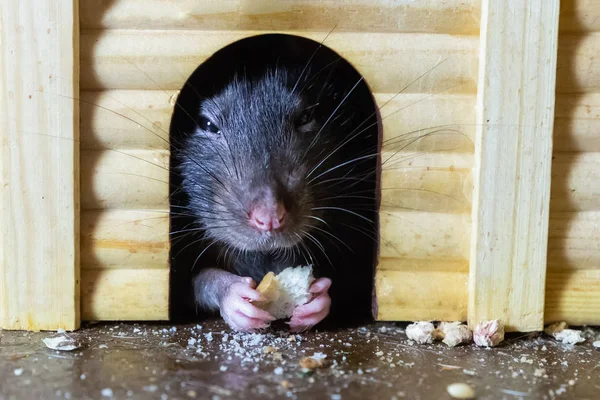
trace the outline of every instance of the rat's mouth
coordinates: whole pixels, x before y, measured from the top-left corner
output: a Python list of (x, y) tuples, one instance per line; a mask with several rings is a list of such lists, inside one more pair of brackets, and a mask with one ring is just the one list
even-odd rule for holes
[(280, 231), (274, 231), (262, 233), (256, 233), (250, 241), (249, 246), (254, 247), (253, 250), (264, 251), (269, 251), (294, 247), (303, 240), (299, 234), (295, 234), (286, 230), (282, 230)]
[(280, 231), (258, 232), (252, 228), (241, 230), (232, 230), (228, 232), (218, 231), (213, 231), (211, 235), (214, 238), (232, 247), (241, 251), (261, 251), (266, 252), (289, 249), (299, 246), (303, 239), (301, 234), (291, 231), (288, 229)]

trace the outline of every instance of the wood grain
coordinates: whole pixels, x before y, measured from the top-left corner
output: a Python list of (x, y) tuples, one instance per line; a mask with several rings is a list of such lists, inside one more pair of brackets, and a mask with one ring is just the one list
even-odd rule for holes
[(88, 269), (82, 270), (81, 278), (82, 300), (82, 319), (87, 320), (130, 321), (152, 321), (167, 320), (169, 315), (168, 306), (169, 295), (168, 291), (169, 269), (120, 269)]
[(550, 215), (549, 232), (548, 255), (548, 270), (600, 269), (600, 211), (591, 211), (587, 212), (552, 212)]
[(148, 269), (169, 269), (169, 208), (149, 210), (127, 210), (113, 209), (82, 212), (81, 220), (81, 269), (135, 268)]
[[(101, 90), (97, 91), (81, 91), (81, 131), (82, 149), (92, 149), (99, 150), (103, 148), (130, 149), (167, 149), (164, 138), (168, 138), (168, 132), (171, 116), (178, 91), (172, 90)], [(384, 132), (384, 140), (402, 145), (402, 137), (415, 142), (409, 147), (414, 150), (467, 149), (472, 153), (475, 128), (474, 120), (476, 95), (466, 94), (374, 93), (375, 101), (381, 109)]]
[(600, 93), (595, 93), (570, 94), (559, 94), (556, 99), (556, 109), (554, 127), (554, 147), (557, 151), (564, 152), (600, 152), (600, 114)]
[[(261, 33), (260, 31), (211, 31), (95, 30), (82, 32), (81, 61), (82, 72), (81, 85), (84, 90), (115, 89), (179, 90), (196, 67), (216, 51), (237, 40)], [(406, 89), (404, 93), (476, 93), (477, 52), (478, 41), (476, 36), (457, 36), (437, 34), (409, 34), (334, 32), (327, 39), (324, 44), (337, 52), (355, 66), (364, 77), (374, 92), (400, 92), (411, 82), (445, 59), (444, 63)], [(299, 35), (321, 42), (329, 34), (329, 30), (320, 32), (292, 31), (280, 32)]]
[(600, 32), (595, 32), (582, 35), (561, 35), (559, 39), (557, 67), (556, 90), (557, 94), (585, 93), (600, 92), (600, 69), (596, 67), (600, 61)]
[(178, 91), (144, 90), (136, 91), (111, 90), (107, 91), (82, 91), (80, 95), (81, 119), (80, 127), (81, 133), (81, 150), (118, 149), (160, 149), (167, 150), (169, 146), (169, 129), (170, 121)]
[(600, 2), (592, 0), (561, 0), (560, 5), (560, 29), (561, 33), (575, 33), (598, 32), (600, 31)]
[(77, 329), (80, 323), (79, 302), (79, 247), (78, 104), (71, 99), (78, 94), (78, 52), (79, 46), (78, 1), (40, 0), (8, 0), (2, 2), (0, 13), (0, 35), (2, 42), (0, 57), (0, 125), (2, 132), (0, 149), (0, 329), (40, 330)]
[(394, 32), (415, 32), (477, 34), (479, 26), (479, 2), (474, 0), (446, 0), (442, 2), (435, 0), (421, 0), (417, 2), (399, 2), (391, 0), (381, 0), (376, 2), (365, 0), (338, 1), (334, 0), (315, 1), (305, 0), (268, 0), (254, 1), (232, 0), (221, 1), (171, 0), (113, 0), (108, 8), (106, 1), (82, 0), (82, 26), (87, 29), (186, 29), (209, 30), (278, 30), (301, 29), (307, 31), (327, 31), (335, 27), (337, 31)]
[(468, 260), (469, 250), (469, 237), (470, 219), (468, 214), (453, 214), (411, 211), (382, 207), (380, 213), (380, 256), (386, 258), (411, 258), (426, 259), (431, 258), (453, 260)]
[(88, 210), (111, 208), (138, 209), (144, 209), (163, 208), (168, 206), (169, 194), (169, 173), (168, 169), (169, 161), (169, 150), (139, 150), (107, 151), (81, 150), (81, 203), (83, 209)]
[(449, 261), (445, 259), (425, 260), (382, 258), (379, 262), (375, 282), (378, 305), (375, 315), (376, 319), (381, 321), (416, 320), (455, 320), (464, 321), (467, 317), (467, 303), (468, 261)]
[(477, 133), (474, 172), (473, 219), (469, 287), (469, 323), (473, 326), (480, 321), (498, 318), (503, 320), (508, 330), (525, 331), (539, 330), (543, 327), (550, 188), (551, 177), (552, 137), (558, 32), (559, 1), (535, 0), (527, 2), (499, 2), (484, 0), (482, 4), (482, 41), (478, 93)]
[(600, 186), (598, 183), (600, 180), (600, 153), (593, 152), (589, 153), (569, 153), (555, 152), (552, 164), (551, 212), (578, 211), (591, 211), (600, 210)]
[(600, 269), (584, 270), (549, 270), (547, 276), (546, 285), (545, 322), (567, 321), (570, 325), (596, 325), (600, 324)]

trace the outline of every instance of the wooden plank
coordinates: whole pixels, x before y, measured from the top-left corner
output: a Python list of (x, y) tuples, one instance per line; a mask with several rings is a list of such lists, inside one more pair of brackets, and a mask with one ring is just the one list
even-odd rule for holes
[(442, 169), (427, 167), (399, 167), (381, 170), (381, 207), (420, 211), (427, 211), (437, 213), (456, 213), (467, 214), (471, 212), (472, 181), (470, 169), (458, 169), (453, 167)]
[(600, 153), (555, 153), (552, 168), (551, 208), (551, 212), (578, 211), (591, 211), (600, 210), (600, 170)]
[(40, 0), (9, 0), (2, 3), (1, 11), (0, 36), (2, 40), (0, 59), (0, 125), (3, 133), (0, 148), (0, 231), (0, 328), (34, 330), (78, 329), (80, 323), (79, 306), (79, 245), (78, 106), (72, 99), (78, 92), (78, 56), (79, 42), (78, 1)]
[(550, 216), (549, 231), (548, 254), (548, 270), (600, 269), (600, 211), (592, 211), (588, 212), (552, 212)]
[(560, 32), (571, 33), (597, 32), (600, 31), (600, 2), (587, 0), (561, 0), (560, 9)]
[[(83, 211), (81, 217), (81, 269), (133, 268), (150, 269), (169, 269), (169, 230), (170, 224), (168, 207), (163, 209), (145, 210), (115, 210)], [(164, 282), (160, 285), (165, 286), (168, 282)]]
[(596, 67), (600, 62), (600, 31), (583, 35), (561, 35), (559, 40), (557, 66), (556, 89), (557, 94), (572, 93), (581, 93), (600, 92), (600, 69)]
[(600, 93), (584, 93), (580, 94), (566, 94), (558, 95), (556, 99), (556, 109), (554, 127), (554, 152), (600, 152), (600, 120)]
[[(384, 143), (391, 141), (395, 138), (406, 137), (413, 140), (418, 137), (423, 137), (414, 144), (419, 146), (426, 145), (420, 150), (467, 151), (473, 153), (475, 130), (475, 110), (476, 98), (475, 94), (456, 94), (438, 93), (434, 94), (412, 93), (375, 93), (374, 96), (382, 118)], [(413, 150), (418, 146), (412, 146)]]
[(545, 322), (567, 321), (570, 325), (596, 325), (600, 324), (600, 269), (594, 269), (592, 270), (548, 270), (546, 283), (547, 289), (546, 293), (545, 316)]
[(169, 193), (169, 174), (168, 170), (169, 160), (169, 150), (127, 150), (119, 151), (103, 150), (97, 151), (84, 149), (81, 153), (81, 206), (85, 210), (112, 208), (140, 209), (151, 208), (162, 208), (168, 205)]
[(386, 258), (398, 258), (405, 257), (423, 259), (433, 258), (440, 259), (444, 258), (450, 260), (468, 260), (469, 250), (469, 242), (470, 216), (466, 214), (454, 214), (423, 212), (381, 207), (380, 214), (380, 256)]
[[(193, 71), (214, 52), (237, 40), (264, 32), (260, 31), (192, 31), (94, 30), (82, 32), (81, 61), (81, 85), (84, 90), (109, 89), (158, 89), (179, 90)], [(411, 82), (445, 59), (443, 66), (439, 66), (404, 91), (408, 93), (429, 93), (433, 92), (458, 93), (476, 93), (477, 52), (478, 41), (476, 36), (458, 36), (434, 34), (407, 34), (335, 32), (329, 36), (324, 44), (336, 51), (354, 65), (365, 78), (373, 92), (399, 92)], [(307, 37), (320, 42), (329, 34), (329, 30), (318, 32), (296, 31), (281, 32)]]
[(86, 269), (81, 272), (82, 310), (82, 319), (87, 320), (104, 320), (115, 321), (120, 320), (139, 321), (168, 320), (169, 311), (169, 294), (168, 289), (169, 269), (107, 269), (95, 270)]
[[(165, 149), (166, 144), (163, 139), (167, 137), (171, 116), (178, 91), (146, 90), (102, 90), (98, 91), (81, 91), (81, 149), (113, 148), (120, 149)], [(420, 93), (375, 93), (374, 97), (377, 104), (381, 109), (384, 132), (384, 140), (401, 144), (401, 136), (415, 142), (410, 148), (422, 150), (473, 151), (475, 103), (476, 98), (474, 94), (451, 94), (441, 93), (432, 95)]]
[(477, 34), (479, 26), (479, 2), (475, 0), (446, 0), (442, 2), (435, 0), (421, 0), (417, 2), (400, 2), (392, 0), (380, 0), (376, 2), (365, 0), (348, 0), (341, 2), (337, 0), (281, 0), (245, 1), (241, 0), (213, 1), (133, 0), (119, 0), (108, 2), (92, 0), (83, 0), (81, 18), (83, 28), (102, 29), (137, 29), (141, 27), (149, 29), (241, 30), (262, 30), (266, 31), (299, 28), (307, 31), (335, 29), (341, 31), (392, 32), (419, 32), (467, 34)]
[(375, 319), (382, 321), (444, 320), (466, 320), (467, 312), (468, 261), (449, 261), (445, 259), (429, 260), (423, 260), (392, 258), (381, 258), (377, 267), (377, 273), (375, 281), (377, 297), (377, 307), (375, 311)]
[(474, 173), (473, 221), (469, 286), (469, 322), (472, 326), (481, 320), (501, 318), (509, 331), (532, 331), (543, 329), (544, 297), (547, 247), (555, 83), (559, 1), (537, 0), (526, 2), (500, 2), (484, 0), (482, 10), (481, 60), (479, 73), (476, 150)]
[(145, 90), (135, 91), (111, 90), (107, 91), (82, 91), (80, 96), (81, 102), (81, 150), (98, 150), (102, 148), (122, 149), (168, 149), (169, 126), (178, 91)]

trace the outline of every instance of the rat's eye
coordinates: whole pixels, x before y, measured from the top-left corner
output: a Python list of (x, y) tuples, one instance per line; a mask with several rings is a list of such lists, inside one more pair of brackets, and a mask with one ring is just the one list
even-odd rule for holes
[(306, 109), (300, 114), (296, 120), (296, 126), (301, 127), (308, 124), (309, 123), (313, 120), (313, 110), (311, 109)]
[(199, 127), (204, 131), (216, 134), (220, 133), (220, 129), (206, 117), (201, 116), (199, 122)]

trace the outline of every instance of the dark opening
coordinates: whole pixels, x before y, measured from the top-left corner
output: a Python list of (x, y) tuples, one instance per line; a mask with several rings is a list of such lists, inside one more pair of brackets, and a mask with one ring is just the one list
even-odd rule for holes
[[(336, 153), (338, 160), (333, 170), (319, 179), (329, 178), (331, 199), (326, 200), (326, 224), (311, 232), (325, 250), (312, 240), (304, 240), (314, 257), (315, 269), (322, 275), (331, 277), (333, 282), (330, 292), (333, 302), (329, 320), (337, 324), (371, 318), (374, 266), (377, 256), (379, 234), (377, 213), (378, 201), (380, 124), (375, 102), (367, 84), (350, 64), (329, 48), (309, 39), (289, 35), (265, 34), (240, 40), (220, 50), (199, 66), (190, 77), (179, 94), (170, 125), (171, 153), (170, 195), (171, 199), (171, 275), (170, 308), (171, 318), (175, 320), (190, 320), (202, 315), (193, 302), (191, 278), (202, 268), (215, 265), (217, 258), (208, 252), (197, 258), (209, 242), (198, 229), (197, 221), (185, 211), (190, 200), (181, 188), (182, 179), (178, 171), (182, 161), (178, 151), (198, 124), (199, 110), (202, 101), (220, 92), (236, 76), (251, 80), (260, 77), (267, 68), (295, 67), (302, 70), (308, 65), (305, 73), (319, 85), (333, 85), (336, 95), (318, 99), (322, 112), (320, 116), (335, 133), (335, 141), (342, 145)], [(190, 229), (194, 232), (175, 233)]]

